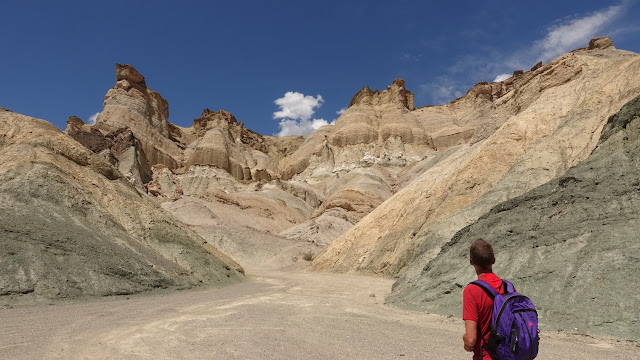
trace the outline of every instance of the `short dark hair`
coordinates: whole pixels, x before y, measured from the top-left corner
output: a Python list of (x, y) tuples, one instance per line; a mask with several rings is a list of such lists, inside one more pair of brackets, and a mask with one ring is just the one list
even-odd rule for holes
[(492, 246), (488, 242), (481, 238), (478, 238), (471, 244), (470, 249), (470, 258), (472, 263), (482, 268), (489, 268), (494, 264), (495, 260), (494, 254)]

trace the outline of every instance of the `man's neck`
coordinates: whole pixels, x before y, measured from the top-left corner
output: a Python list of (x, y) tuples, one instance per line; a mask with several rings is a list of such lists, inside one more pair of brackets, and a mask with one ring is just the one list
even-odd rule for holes
[(478, 277), (483, 274), (492, 273), (493, 273), (492, 268), (486, 269), (475, 268), (476, 272), (476, 273)]

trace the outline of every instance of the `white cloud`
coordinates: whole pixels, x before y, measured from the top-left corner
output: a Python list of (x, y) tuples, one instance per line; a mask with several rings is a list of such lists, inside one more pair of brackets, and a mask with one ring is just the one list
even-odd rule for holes
[(334, 122), (329, 123), (329, 122), (323, 119), (303, 120), (298, 121), (290, 119), (282, 119), (279, 124), (280, 128), (280, 132), (276, 136), (304, 135), (308, 135), (317, 129), (323, 126), (328, 125), (333, 125)]
[(91, 124), (92, 125), (96, 123), (97, 116), (101, 113), (99, 112), (97, 112), (89, 117), (87, 121), (87, 124)]
[(511, 54), (506, 54), (497, 48), (487, 47), (481, 53), (469, 54), (456, 58), (446, 69), (444, 74), (431, 81), (420, 86), (419, 97), (434, 104), (446, 103), (462, 95), (477, 82), (486, 81), (492, 78), (494, 82), (502, 81), (512, 75), (508, 75), (515, 70), (528, 70), (539, 61), (547, 62), (564, 53), (578, 48), (587, 46), (591, 38), (629, 31), (628, 24), (618, 20), (624, 15), (631, 1), (623, 0), (619, 5), (607, 7), (585, 15), (568, 17), (557, 21), (552, 25), (547, 27), (545, 33), (540, 39), (528, 44)]
[(564, 53), (586, 45), (591, 38), (598, 36), (600, 31), (604, 29), (623, 13), (625, 5), (618, 5), (609, 7), (605, 9), (598, 11), (584, 17), (562, 22), (549, 27), (547, 34), (543, 39), (539, 40), (534, 43), (534, 51), (537, 52), (537, 59), (546, 62)]
[(315, 98), (298, 92), (287, 92), (283, 97), (275, 100), (274, 103), (280, 107), (280, 111), (273, 112), (273, 119), (281, 119), (279, 124), (280, 130), (276, 136), (307, 135), (319, 128), (326, 125), (333, 125), (324, 119), (312, 119), (315, 109), (321, 106), (324, 101), (321, 95), (317, 95)]
[(503, 73), (504, 74), (497, 75), (493, 81), (494, 82), (500, 82), (505, 80), (511, 77), (512, 76), (511, 74)]
[(315, 112), (315, 108), (320, 107), (324, 101), (321, 95), (319, 95), (315, 98), (311, 96), (305, 96), (304, 94), (297, 92), (286, 92), (284, 97), (274, 100), (275, 104), (279, 106), (281, 110), (273, 113), (273, 119), (294, 119), (309, 120)]
[(336, 111), (336, 114), (341, 115), (348, 109), (345, 107), (341, 108), (340, 110)]

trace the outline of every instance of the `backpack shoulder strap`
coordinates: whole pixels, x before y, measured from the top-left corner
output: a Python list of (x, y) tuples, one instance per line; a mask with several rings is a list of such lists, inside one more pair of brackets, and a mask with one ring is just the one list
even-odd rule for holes
[(481, 287), (489, 297), (493, 300), (497, 294), (498, 296), (498, 292), (486, 282), (481, 280), (477, 280), (470, 283)]
[(502, 285), (504, 293), (506, 294), (515, 292), (515, 289), (512, 283), (507, 280), (502, 279)]

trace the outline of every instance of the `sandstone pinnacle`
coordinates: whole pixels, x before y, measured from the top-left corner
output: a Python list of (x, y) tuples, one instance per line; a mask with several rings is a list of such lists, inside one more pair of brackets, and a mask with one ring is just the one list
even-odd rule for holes
[(146, 87), (145, 77), (139, 73), (133, 66), (127, 64), (121, 65), (123, 64), (116, 63), (116, 81), (126, 80), (134, 84), (142, 85), (142, 86)]
[(615, 47), (610, 37), (597, 37), (599, 38), (594, 38), (590, 40), (588, 49), (590, 50), (595, 49), (606, 49), (610, 48), (615, 49)]

